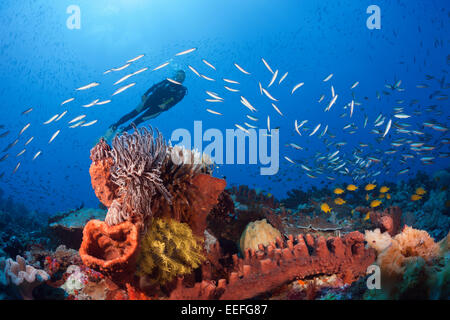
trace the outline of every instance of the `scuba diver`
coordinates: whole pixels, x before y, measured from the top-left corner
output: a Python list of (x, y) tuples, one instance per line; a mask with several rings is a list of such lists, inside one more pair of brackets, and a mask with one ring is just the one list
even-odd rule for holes
[(103, 137), (108, 141), (109, 141), (117, 130), (120, 133), (132, 129), (131, 123), (127, 127), (118, 128), (123, 124), (139, 115), (141, 115), (132, 122), (137, 126), (143, 122), (156, 117), (165, 111), (167, 111), (181, 101), (187, 93), (187, 88), (182, 85), (179, 85), (184, 82), (186, 76), (184, 71), (180, 69), (176, 73), (173, 79), (180, 84), (173, 83), (166, 79), (152, 86), (142, 97), (141, 103), (132, 111), (125, 115), (115, 123), (110, 126)]

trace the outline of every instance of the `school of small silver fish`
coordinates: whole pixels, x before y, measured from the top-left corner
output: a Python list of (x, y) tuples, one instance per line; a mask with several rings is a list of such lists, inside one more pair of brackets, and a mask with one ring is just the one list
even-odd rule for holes
[[(235, 109), (223, 107), (224, 102), (232, 100), (232, 104), (241, 105), (242, 116), (253, 122), (234, 123), (235, 127), (247, 134), (258, 127), (259, 118), (267, 120), (264, 126), (269, 136), (276, 127), (277, 117), (288, 119), (292, 116), (293, 127), (286, 129), (293, 132), (296, 140), (286, 144), (288, 155), (282, 155), (289, 165), (297, 167), (310, 178), (324, 177), (329, 180), (335, 180), (337, 175), (350, 177), (354, 181), (372, 181), (379, 175), (401, 175), (409, 172), (413, 161), (418, 161), (423, 165), (431, 165), (436, 158), (447, 158), (450, 154), (446, 149), (450, 143), (447, 124), (436, 120), (443, 114), (443, 108), (448, 98), (447, 92), (450, 86), (446, 81), (446, 73), (438, 77), (429, 75), (413, 86), (415, 90), (430, 90), (429, 101), (407, 100), (405, 93), (412, 88), (402, 86), (402, 80), (395, 80), (391, 83), (386, 83), (384, 90), (378, 90), (372, 98), (360, 96), (357, 91), (364, 85), (364, 81), (356, 81), (349, 83), (346, 90), (337, 90), (332, 81), (340, 78), (338, 73), (331, 73), (320, 76), (317, 81), (323, 90), (319, 99), (311, 103), (308, 108), (322, 108), (324, 113), (321, 123), (316, 122), (311, 119), (297, 119), (302, 113), (301, 107), (290, 116), (282, 106), (284, 100), (295, 99), (309, 86), (292, 72), (273, 68), (267, 59), (261, 58), (261, 70), (252, 70), (241, 62), (233, 62), (234, 74), (220, 75), (214, 63), (202, 56), (200, 60), (213, 75), (206, 75), (199, 72), (202, 68), (191, 63), (186, 66), (198, 79), (213, 83), (222, 82), (223, 92), (205, 91), (207, 97), (205, 101), (213, 106), (204, 109), (213, 116), (224, 116), (228, 110), (235, 115)], [(50, 138), (46, 137), (48, 144), (52, 143), (66, 126), (70, 129), (88, 127), (98, 123), (97, 119), (86, 121), (87, 115), (73, 107), (78, 98), (74, 96), (61, 102), (60, 106), (68, 106), (68, 109), (50, 116), (45, 122), (34, 124), (29, 122), (19, 130), (18, 137), (5, 148), (0, 158), (0, 163), (9, 157), (10, 150), (24, 140), (24, 144), (15, 158), (31, 153), (22, 148), (38, 137), (25, 137), (30, 127), (41, 125), (57, 127)], [(126, 84), (127, 80), (147, 71), (153, 72), (164, 68), (173, 62), (173, 58), (154, 66), (146, 66), (120, 77), (114, 84), (126, 83), (113, 90), (110, 97), (99, 97), (79, 106), (86, 110), (111, 103), (113, 98), (135, 86), (137, 81)], [(106, 70), (102, 76), (130, 69), (146, 55), (140, 54), (117, 67)], [(257, 82), (256, 93), (266, 101), (264, 103), (260, 98), (254, 103), (253, 93), (242, 92), (241, 83), (250, 80)], [(375, 119), (369, 119), (364, 107), (370, 108), (376, 103), (383, 104), (382, 110)], [(101, 85), (100, 79), (79, 87), (73, 90), (79, 95)], [(318, 148), (313, 157), (302, 156), (306, 146), (313, 145)], [(358, 141), (356, 134), (360, 132), (370, 133), (373, 137), (373, 141)], [(176, 53), (174, 58), (194, 53), (199, 48), (192, 48)], [(354, 135), (349, 139), (337, 139), (336, 130), (340, 130), (345, 135)], [(71, 120), (62, 125), (56, 125), (66, 115), (72, 113)], [(349, 119), (340, 126), (325, 119)], [(34, 107), (30, 107), (20, 113), (24, 118), (33, 111)], [(414, 118), (425, 114), (429, 120), (419, 122)], [(41, 149), (33, 153), (32, 161), (44, 152)], [(19, 169), (21, 162), (15, 164), (13, 174)], [(10, 132), (0, 133), (0, 138), (6, 137)], [(265, 79), (254, 78), (263, 72)], [(182, 84), (172, 79), (165, 78), (175, 84)], [(436, 137), (432, 132), (439, 132), (441, 137)], [(258, 112), (262, 116), (255, 116)], [(321, 144), (324, 148), (318, 149)]]

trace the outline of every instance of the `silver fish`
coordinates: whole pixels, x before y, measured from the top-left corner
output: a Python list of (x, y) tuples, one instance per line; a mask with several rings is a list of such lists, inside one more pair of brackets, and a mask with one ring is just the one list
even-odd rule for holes
[(321, 124), (318, 124), (309, 136), (311, 136), (315, 134), (318, 130), (320, 128)]
[(52, 136), (49, 141), (48, 143), (50, 144), (57, 136), (60, 132), (60, 130), (57, 130)]
[(181, 83), (175, 80), (168, 78), (165, 79), (170, 82), (178, 85), (183, 85)]
[(328, 81), (333, 77), (333, 73), (332, 73), (326, 77), (323, 81), (323, 82), (327, 82)]
[(107, 104), (111, 102), (111, 100), (105, 100), (103, 101), (97, 102), (96, 105), (102, 105)]
[(287, 72), (280, 78), (279, 83), (280, 84), (281, 84), (287, 76), (288, 74), (288, 72)]
[(82, 115), (78, 116), (70, 121), (69, 120), (69, 124), (73, 123), (84, 118), (85, 117), (87, 116), (85, 115)]
[(271, 86), (274, 82), (276, 79), (278, 74), (278, 70), (276, 70), (273, 74), (272, 78), (269, 84), (268, 83), (268, 87), (272, 87)]
[(31, 142), (34, 138), (34, 136), (30, 137), (32, 138), (28, 138), (30, 139), (24, 144), (25, 146), (29, 144), (30, 142), (31, 144)]
[(198, 76), (201, 77), (199, 72), (194, 68), (192, 66), (188, 65), (188, 68)]
[(250, 133), (248, 130), (237, 124), (235, 124), (236, 127), (241, 130), (247, 133), (247, 134), (251, 134)]
[(112, 96), (116, 95), (126, 90), (131, 87), (132, 87), (137, 83), (133, 83), (126, 85), (120, 88), (113, 93)]
[(195, 46), (194, 48), (188, 49), (184, 51), (180, 52), (176, 54), (175, 55), (175, 56), (179, 56), (187, 54), (192, 52), (198, 49)]
[(13, 169), (13, 174), (15, 174), (20, 166), (20, 164), (22, 163), (18, 162), (14, 170)]
[(353, 89), (357, 86), (359, 85), (359, 81), (356, 81), (351, 87), (351, 89)]
[(50, 123), (54, 120), (60, 115), (58, 114), (55, 115), (45, 122), (43, 124), (45, 125)]
[(234, 63), (235, 67), (240, 71), (245, 74), (250, 75), (250, 73), (245, 70), (240, 66), (236, 63)]
[(30, 108), (26, 110), (21, 113), (23, 115), (30, 113), (33, 109), (34, 108)]
[(127, 63), (131, 63), (136, 61), (142, 58), (143, 56), (144, 58), (144, 54), (140, 54), (142, 55), (139, 55), (136, 57), (127, 61)]
[(206, 111), (212, 114), (218, 115), (222, 115), (223, 114), (216, 111), (210, 109), (206, 109)]
[(112, 68), (111, 70), (116, 72), (119, 71), (123, 70), (131, 65), (129, 64), (131, 63), (128, 63), (120, 67), (116, 68)]
[(21, 130), (18, 135), (19, 135), (19, 136), (23, 134), (23, 131), (24, 133), (27, 128), (28, 130), (28, 127), (32, 124), (29, 123), (25, 125)]
[(100, 83), (94, 82), (93, 82), (89, 84), (76, 89), (78, 91), (86, 90), (97, 86), (101, 84)]
[(15, 156), (18, 157), (20, 156), (26, 152), (26, 149), (24, 149)]
[(155, 71), (165, 67), (165, 66), (169, 65), (170, 62), (166, 62), (154, 68), (152, 71)]
[(215, 70), (216, 70), (215, 66), (210, 63), (204, 59), (202, 59), (203, 64), (204, 63), (211, 68)]
[(223, 81), (233, 84), (241, 84), (239, 82), (229, 79), (223, 78)]
[(270, 66), (269, 65), (265, 60), (264, 58), (261, 58), (262, 61), (266, 67), (272, 74), (274, 73)]
[(392, 121), (392, 119), (390, 119), (386, 127), (385, 131), (383, 135), (383, 138), (386, 136), (389, 131), (391, 127)]
[(206, 80), (211, 81), (216, 81), (214, 79), (206, 76), (202, 74), (200, 76)]
[(291, 92), (292, 95), (296, 90), (304, 85), (304, 82), (300, 82), (302, 83), (297, 83), (299, 84), (295, 85)]
[(263, 92), (270, 100), (275, 101), (279, 101), (276, 99), (272, 96), (270, 94), (266, 89), (262, 88)]
[(87, 123), (82, 124), (81, 126), (83, 127), (87, 127), (92, 125), (96, 123), (98, 120), (95, 120), (91, 121)]
[(232, 92), (239, 92), (239, 90), (238, 89), (234, 89), (226, 86), (224, 86), (225, 89)]
[(81, 106), (87, 108), (94, 106), (99, 100), (100, 99), (98, 99), (95, 100), (88, 104), (86, 105)]
[(284, 115), (282, 113), (277, 106), (273, 103), (271, 103), (274, 109), (282, 116)]
[(59, 121), (68, 111), (66, 109), (63, 113), (62, 112), (60, 116), (59, 114), (59, 117), (55, 119), (55, 122)]
[(42, 152), (40, 149), (34, 156), (32, 159), (33, 162)]

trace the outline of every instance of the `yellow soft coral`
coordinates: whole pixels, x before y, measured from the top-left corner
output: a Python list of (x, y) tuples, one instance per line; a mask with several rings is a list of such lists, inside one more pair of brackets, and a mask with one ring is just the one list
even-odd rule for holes
[(429, 235), (426, 231), (414, 229), (411, 227), (406, 226), (402, 232), (394, 237), (389, 247), (379, 255), (378, 262), (381, 267), (382, 271), (391, 276), (400, 275), (404, 274), (406, 262), (407, 263), (419, 257), (423, 258), (426, 262), (430, 262), (439, 255), (440, 247)]
[(196, 268), (199, 267), (204, 260), (202, 240), (194, 235), (188, 225), (172, 219), (155, 219), (151, 224), (141, 243), (141, 249), (138, 261), (138, 275), (143, 276), (149, 276), (153, 282), (164, 284), (175, 277), (190, 273)]

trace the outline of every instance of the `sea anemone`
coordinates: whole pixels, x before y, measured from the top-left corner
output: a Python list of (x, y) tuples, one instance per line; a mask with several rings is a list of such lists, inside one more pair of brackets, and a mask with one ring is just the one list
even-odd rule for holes
[(111, 169), (111, 180), (118, 187), (117, 191), (117, 195), (120, 200), (115, 203), (110, 209), (105, 220), (111, 226), (132, 218), (137, 218), (145, 223), (152, 214), (151, 206), (153, 197), (158, 194), (162, 195), (168, 203), (171, 203), (171, 195), (164, 185), (160, 177), (161, 173), (161, 167), (167, 153), (167, 147), (161, 134), (157, 131), (155, 136), (151, 127), (138, 129), (134, 126), (135, 130), (133, 134), (124, 133), (123, 135), (115, 137), (112, 144), (113, 148), (110, 153), (114, 163)]

